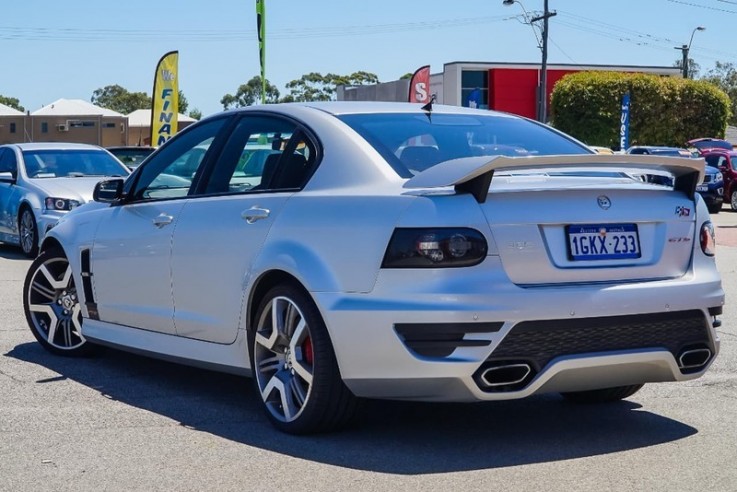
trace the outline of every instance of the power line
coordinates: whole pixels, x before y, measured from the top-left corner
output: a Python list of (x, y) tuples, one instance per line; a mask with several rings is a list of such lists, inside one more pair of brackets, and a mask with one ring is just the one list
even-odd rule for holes
[[(180, 30), (140, 29), (51, 28), (0, 26), (0, 39), (7, 40), (38, 41), (106, 41), (147, 42), (172, 39), (201, 42), (214, 41), (248, 40), (255, 39), (256, 29), (222, 30), (197, 29), (187, 30), (185, 34)], [(269, 39), (296, 39), (358, 36), (429, 30), (435, 30), (475, 25), (481, 25), (515, 18), (508, 16), (488, 16), (484, 17), (461, 18), (403, 23), (306, 28), (288, 28), (271, 31)]]

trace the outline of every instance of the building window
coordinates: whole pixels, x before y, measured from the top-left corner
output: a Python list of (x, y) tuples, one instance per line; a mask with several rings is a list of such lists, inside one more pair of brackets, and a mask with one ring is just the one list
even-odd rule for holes
[(10, 133), (16, 133), (16, 123), (12, 122), (11, 122), (9, 126)]
[(72, 128), (80, 128), (95, 127), (95, 121), (70, 120), (72, 121), (69, 121), (69, 127)]
[(488, 70), (463, 70), (461, 76), (461, 104), (465, 107), (477, 107), (483, 109), (488, 109)]
[(107, 123), (103, 123), (103, 128), (115, 128), (116, 124), (111, 122), (105, 122)]
[(41, 132), (44, 133), (48, 133), (48, 123), (46, 122), (42, 122), (41, 125)]

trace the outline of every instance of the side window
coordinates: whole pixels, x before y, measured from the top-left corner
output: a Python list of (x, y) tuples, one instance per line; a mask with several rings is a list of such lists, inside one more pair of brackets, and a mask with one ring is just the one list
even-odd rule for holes
[(6, 148), (4, 149), (0, 149), (0, 172), (11, 172), (15, 176), (17, 176), (17, 162), (16, 157), (14, 151), (10, 148)]
[(133, 200), (166, 199), (183, 197), (187, 195), (197, 172), (200, 168), (212, 144), (228, 118), (219, 118), (199, 125), (168, 144), (143, 167), (132, 194)]
[(293, 122), (274, 117), (258, 116), (244, 116), (230, 138), (204, 190), (205, 194), (238, 193), (256, 191), (299, 188), (303, 185), (315, 160), (315, 148)]

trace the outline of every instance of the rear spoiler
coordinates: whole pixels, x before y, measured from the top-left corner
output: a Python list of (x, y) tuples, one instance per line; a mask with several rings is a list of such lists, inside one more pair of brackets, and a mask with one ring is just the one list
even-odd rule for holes
[(619, 171), (658, 171), (671, 173), (675, 178), (674, 189), (683, 192), (693, 201), (697, 185), (703, 180), (705, 164), (703, 159), (641, 155), (621, 155), (588, 154), (530, 157), (517, 157), (495, 156), (489, 160), (489, 156), (463, 158), (441, 162), (413, 177), (402, 186), (407, 189), (421, 189), (453, 186), (457, 192), (471, 193), (479, 203), (485, 203), (495, 170), (533, 170), (541, 168), (555, 169), (582, 168), (589, 170), (598, 170), (605, 169)]

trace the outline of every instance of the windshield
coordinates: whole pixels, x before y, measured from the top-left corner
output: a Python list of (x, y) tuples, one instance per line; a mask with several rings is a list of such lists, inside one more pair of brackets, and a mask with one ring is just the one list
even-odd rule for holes
[(130, 169), (134, 169), (140, 165), (146, 157), (147, 157), (155, 150), (151, 148), (135, 148), (131, 149), (107, 149), (111, 153)]
[(460, 158), (478, 156), (528, 156), (574, 154), (592, 154), (591, 150), (579, 143), (542, 125), (527, 120), (503, 115), (434, 114), (355, 114), (338, 116), (341, 120), (355, 130), (381, 154), (400, 176), (408, 178), (431, 167), (440, 162)]
[(35, 150), (23, 151), (26, 173), (29, 178), (81, 177), (88, 176), (125, 176), (129, 174), (126, 168), (112, 156), (102, 150), (86, 149), (78, 149), (68, 150), (54, 149), (52, 150)]

